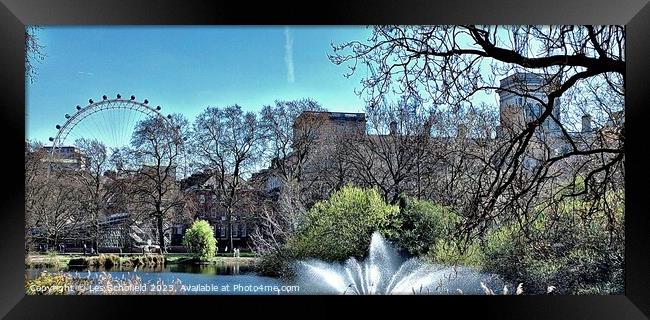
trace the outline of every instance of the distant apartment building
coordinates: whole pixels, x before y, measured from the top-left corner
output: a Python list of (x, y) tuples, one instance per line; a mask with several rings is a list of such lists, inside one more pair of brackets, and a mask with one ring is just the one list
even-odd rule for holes
[[(496, 134), (470, 135), (467, 128), (462, 124), (450, 132), (456, 132), (455, 135), (433, 133), (431, 126), (437, 119), (431, 119), (423, 126), (430, 148), (440, 148), (459, 139), (476, 141), (487, 140), (507, 141), (524, 130), (532, 122), (537, 121), (544, 111), (548, 93), (558, 88), (558, 79), (547, 79), (543, 75), (527, 72), (517, 72), (500, 80), (500, 88), (497, 92), (499, 96), (499, 126), (495, 128)], [(360, 134), (370, 141), (376, 141), (368, 145), (381, 145), (377, 141), (391, 135), (399, 135), (398, 125), (394, 122), (390, 124), (389, 135), (370, 134), (367, 130), (366, 115), (362, 113), (306, 111), (296, 118), (294, 125), (294, 147), (307, 138), (318, 140), (318, 147), (312, 148), (313, 154), (304, 166), (305, 179), (319, 179), (323, 177), (314, 175), (309, 178), (310, 171), (333, 175), (340, 174), (343, 178), (346, 174), (345, 168), (337, 168), (337, 157), (342, 150), (339, 144), (353, 141), (354, 136)], [(607, 124), (598, 126), (593, 121), (591, 116), (587, 114), (581, 115), (581, 129), (571, 131), (561, 130), (565, 123), (562, 112), (562, 102), (559, 98), (554, 101), (552, 113), (535, 130), (527, 152), (524, 156), (524, 168), (533, 169), (544, 159), (565, 154), (571, 151), (572, 143), (581, 148), (589, 148), (605, 135), (610, 143), (616, 143), (620, 131), (624, 122), (624, 115), (622, 111), (613, 114)], [(282, 186), (282, 180), (278, 177), (276, 162), (281, 161), (293, 161), (294, 154), (285, 159), (274, 159), (269, 167), (254, 175), (255, 180), (263, 180), (258, 183), (271, 195), (276, 194)], [(320, 181), (309, 180), (317, 189)], [(441, 166), (438, 171), (446, 171)], [(479, 146), (485, 143), (475, 143)]]
[[(364, 113), (327, 112), (319, 111), (305, 111), (296, 118), (293, 125), (294, 135), (294, 139), (302, 137), (306, 134), (314, 134), (317, 139), (322, 141), (330, 138), (333, 133), (339, 134), (344, 133), (366, 133), (366, 118)], [(298, 144), (298, 141), (293, 142)]]
[[(526, 127), (527, 123), (537, 120), (545, 110), (542, 103), (547, 103), (547, 94), (557, 87), (556, 81), (549, 81), (540, 75), (534, 73), (524, 72), (518, 72), (501, 80), (499, 92), (500, 127), (498, 129), (498, 136), (515, 134), (521, 132)], [(540, 126), (545, 133), (559, 133), (560, 127), (557, 123), (561, 121), (561, 111), (559, 99), (556, 99), (551, 113), (552, 117), (548, 117)]]
[[(299, 149), (302, 143), (314, 143), (309, 147), (310, 153), (302, 165), (303, 180), (309, 182), (310, 189), (316, 190), (312, 200), (317, 201), (324, 198), (332, 190), (345, 184), (353, 174), (339, 158), (350, 151), (350, 143), (355, 144), (360, 138), (370, 142), (360, 148), (381, 144), (382, 139), (393, 137), (405, 137), (396, 123), (391, 123), (386, 134), (369, 133), (365, 113), (305, 111), (296, 118), (293, 127), (293, 150)], [(435, 119), (429, 119), (422, 128), (423, 139), (428, 147), (443, 153), (446, 145), (465, 141), (473, 148), (479, 148), (488, 141), (506, 141), (526, 128), (529, 123), (538, 119), (544, 111), (543, 104), (549, 91), (555, 88), (552, 81), (550, 85), (541, 75), (530, 73), (516, 73), (501, 80), (499, 93), (499, 126), (488, 133), (472, 134), (461, 124), (453, 130), (440, 134), (431, 129)], [(524, 169), (533, 169), (544, 159), (570, 152), (569, 138), (580, 147), (590, 147), (599, 135), (607, 137), (611, 143), (616, 143), (624, 122), (624, 112), (616, 112), (605, 125), (596, 125), (589, 114), (585, 114), (580, 118), (581, 129), (568, 132), (563, 131), (558, 123), (564, 123), (560, 99), (554, 103), (552, 115), (539, 125), (524, 157)], [(273, 159), (268, 167), (252, 174), (250, 178), (242, 183), (240, 194), (245, 199), (235, 210), (232, 221), (233, 225), (232, 234), (236, 247), (245, 248), (250, 244), (250, 233), (255, 227), (255, 206), (251, 206), (254, 197), (260, 196), (267, 200), (276, 201), (284, 185), (280, 165), (295, 165), (298, 157), (295, 152), (283, 159)], [(182, 190), (197, 203), (195, 218), (208, 220), (212, 226), (221, 252), (229, 245), (227, 213), (222, 199), (216, 191), (217, 183), (209, 172), (201, 172), (183, 180)], [(406, 182), (410, 189), (419, 190), (421, 186), (436, 184), (436, 181), (421, 182), (419, 176)], [(172, 244), (179, 244), (187, 225), (178, 225), (173, 228)], [(434, 180), (444, 176), (449, 169), (443, 161), (433, 169), (438, 174), (428, 178)], [(376, 161), (375, 168), (381, 170), (382, 161)], [(342, 148), (341, 144), (347, 144), (348, 149)]]
[[(619, 142), (620, 132), (624, 124), (624, 110), (612, 112), (605, 124), (597, 125), (594, 121), (592, 115), (587, 113), (580, 115), (572, 114), (580, 118), (580, 128), (576, 130), (568, 130), (576, 125), (568, 125), (561, 110), (563, 101), (556, 97), (551, 114), (536, 129), (529, 143), (530, 151), (524, 158), (523, 166), (533, 168), (542, 159), (560, 156), (572, 151), (574, 146), (581, 150), (593, 148), (595, 144), (611, 145)], [(548, 103), (547, 94), (559, 87), (558, 79), (546, 79), (543, 75), (527, 72), (518, 72), (501, 80), (499, 93), (500, 125), (497, 129), (497, 139), (508, 139), (524, 131), (531, 122), (537, 121), (544, 111), (543, 103)], [(577, 109), (569, 112), (579, 112)]]
[[(250, 236), (254, 223), (254, 218), (251, 208), (250, 198), (254, 192), (247, 180), (240, 180), (241, 186), (238, 190), (238, 200), (234, 207), (231, 219), (228, 219), (228, 212), (222, 194), (219, 190), (218, 182), (213, 175), (206, 171), (194, 174), (183, 181), (183, 191), (187, 196), (191, 197), (195, 205), (194, 218), (208, 221), (212, 227), (215, 237), (218, 241), (217, 245), (220, 252), (225, 251), (230, 244), (229, 224), (232, 223), (232, 237), (234, 247), (245, 250), (249, 248), (250, 242)], [(172, 238), (172, 245), (180, 245), (182, 241), (182, 236), (189, 225), (181, 224), (177, 224), (173, 226)], [(232, 252), (232, 248), (228, 248), (228, 252)]]
[(82, 153), (80, 149), (74, 146), (66, 146), (54, 148), (51, 146), (44, 146), (43, 149), (48, 155), (40, 160), (45, 164), (49, 165), (51, 169), (82, 170), (88, 170), (89, 161), (87, 157)]

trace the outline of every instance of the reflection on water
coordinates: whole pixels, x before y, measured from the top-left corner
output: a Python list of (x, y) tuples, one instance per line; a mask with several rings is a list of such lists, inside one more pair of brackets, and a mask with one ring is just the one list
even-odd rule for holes
[(134, 270), (140, 273), (185, 273), (209, 275), (243, 275), (254, 274), (254, 270), (250, 265), (230, 264), (169, 264), (164, 266), (148, 267), (141, 266), (136, 269), (133, 267), (114, 267), (109, 269), (94, 267), (89, 268), (85, 267), (69, 267), (60, 269), (46, 268), (34, 268), (26, 269), (27, 278), (32, 279), (38, 276), (42, 271), (53, 272), (61, 271), (66, 272), (85, 272), (89, 271), (94, 272), (134, 272)]
[[(148, 267), (128, 268), (118, 267), (107, 270), (102, 268), (89, 268), (43, 269), (26, 269), (27, 279), (33, 279), (39, 276), (43, 271), (52, 272), (62, 272), (70, 274), (74, 278), (89, 279), (94, 286), (102, 283), (101, 278), (109, 275), (114, 279), (129, 279), (134, 275), (138, 277), (145, 286), (150, 286), (161, 283), (166, 284), (171, 284), (179, 281), (182, 285), (182, 290), (177, 294), (196, 294), (219, 295), (225, 294), (248, 295), (300, 294), (299, 287), (287, 291), (289, 283), (276, 278), (260, 276), (254, 273), (251, 266), (242, 264), (207, 264), (203, 265), (193, 264), (170, 264), (163, 267), (161, 266), (154, 268)], [(89, 294), (101, 294), (100, 290)]]
[(168, 265), (164, 267), (160, 267), (160, 272), (172, 272), (193, 273), (197, 273), (211, 275), (232, 275), (247, 274), (253, 271), (250, 266), (246, 265), (234, 264), (208, 264), (206, 265), (202, 264), (178, 264), (174, 265)]

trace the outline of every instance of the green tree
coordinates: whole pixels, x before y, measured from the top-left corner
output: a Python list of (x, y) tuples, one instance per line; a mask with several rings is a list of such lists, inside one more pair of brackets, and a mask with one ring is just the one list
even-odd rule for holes
[(183, 241), (184, 245), (188, 246), (190, 251), (194, 257), (204, 261), (210, 259), (215, 256), (217, 241), (214, 236), (212, 228), (206, 220), (196, 220), (192, 225), (185, 233), (183, 237)]
[(378, 231), (390, 238), (394, 237), (395, 223), (399, 208), (395, 206), (386, 204), (376, 189), (363, 189), (351, 186), (347, 186), (332, 195), (330, 199), (319, 202), (310, 209), (307, 215), (307, 222), (297, 235), (289, 240), (288, 246), (297, 258), (315, 258), (330, 261), (342, 261), (352, 256), (357, 257), (363, 257), (367, 252), (372, 233)]
[(427, 201), (412, 199), (408, 199), (405, 207), (400, 214), (399, 220), (400, 224), (399, 232), (396, 232), (396, 238), (399, 245), (410, 253), (416, 255), (425, 255), (433, 245), (440, 239), (450, 238), (456, 224), (460, 222), (460, 217), (446, 207)]
[[(624, 237), (623, 203), (619, 202), (617, 206), (610, 208), (610, 212), (596, 212), (589, 215), (590, 207), (596, 205), (591, 201), (586, 201), (573, 198), (568, 198), (563, 200), (556, 212), (543, 211), (529, 226), (525, 233), (518, 224), (503, 225), (490, 233), (484, 246), (485, 258), (484, 269), (489, 272), (495, 272), (514, 282), (523, 282), (531, 293), (543, 293), (550, 284), (556, 287), (559, 294), (621, 294), (623, 290)], [(610, 216), (615, 217), (616, 221), (609, 221)]]

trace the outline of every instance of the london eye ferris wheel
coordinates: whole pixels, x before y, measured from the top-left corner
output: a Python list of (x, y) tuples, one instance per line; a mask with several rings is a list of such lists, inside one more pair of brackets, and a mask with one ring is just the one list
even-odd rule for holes
[[(77, 105), (73, 113), (65, 113), (65, 123), (55, 125), (57, 132), (55, 136), (48, 138), (51, 143), (50, 152), (50, 157), (58, 159), (66, 148), (77, 147), (82, 140), (100, 142), (108, 152), (115, 152), (131, 146), (134, 133), (138, 125), (148, 120), (154, 120), (160, 124), (167, 130), (173, 130), (175, 136), (181, 136), (179, 125), (174, 122), (171, 114), (166, 116), (161, 112), (162, 108), (158, 106), (151, 106), (148, 100), (138, 101), (134, 95), (124, 99), (119, 93), (112, 99), (103, 94), (101, 101), (95, 101), (90, 98), (85, 106)], [(185, 161), (185, 148), (180, 148), (180, 161)]]

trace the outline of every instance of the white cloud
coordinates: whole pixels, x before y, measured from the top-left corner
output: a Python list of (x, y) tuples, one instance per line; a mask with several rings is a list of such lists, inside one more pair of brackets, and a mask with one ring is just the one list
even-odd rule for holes
[(77, 73), (83, 75), (93, 76), (95, 74), (91, 72), (78, 71)]
[(285, 62), (287, 70), (287, 81), (292, 84), (295, 80), (294, 72), (293, 53), (293, 38), (288, 27), (285, 27), (284, 33), (285, 37)]

